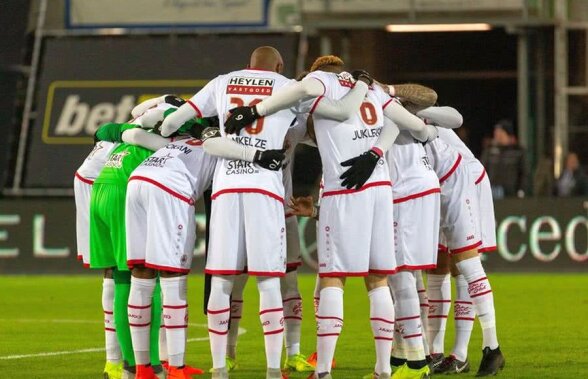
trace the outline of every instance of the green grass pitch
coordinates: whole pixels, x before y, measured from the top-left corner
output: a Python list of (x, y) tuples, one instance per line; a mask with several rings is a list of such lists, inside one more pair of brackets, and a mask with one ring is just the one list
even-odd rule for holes
[[(102, 313), (100, 295), (102, 279), (98, 276), (2, 276), (0, 280), (0, 378), (12, 379), (23, 378), (100, 378), (104, 361)], [(494, 274), (489, 276), (495, 293), (499, 339), (506, 358), (506, 368), (498, 377), (507, 378), (588, 378), (588, 275), (540, 274), (533, 275), (515, 274)], [(335, 378), (358, 378), (371, 371), (374, 362), (373, 341), (368, 321), (369, 305), (361, 279), (350, 279), (345, 294), (345, 322), (336, 353), (337, 367), (334, 371)], [(257, 312), (259, 299), (252, 279), (246, 289), (242, 326), (247, 331), (241, 337), (238, 349), (240, 368), (230, 377), (238, 379), (265, 378), (263, 340)], [(198, 367), (209, 368), (211, 363), (204, 317), (201, 312), (203, 276), (191, 275), (189, 284), (190, 320), (189, 338), (196, 339), (187, 345), (187, 362)], [(312, 297), (314, 279), (313, 275), (301, 275), (300, 286), (305, 306), (302, 342), (302, 351), (308, 353), (314, 351), (315, 342)], [(470, 357), (474, 370), (463, 377), (474, 377), (481, 355), (481, 332), (476, 323), (470, 347)], [(452, 348), (453, 326), (450, 320), (446, 343), (446, 350)], [(290, 378), (306, 378), (306, 374), (291, 374)]]

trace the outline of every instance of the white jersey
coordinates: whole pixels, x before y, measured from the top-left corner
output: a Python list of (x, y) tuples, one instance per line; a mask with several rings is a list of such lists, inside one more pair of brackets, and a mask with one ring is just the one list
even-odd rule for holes
[[(359, 110), (350, 118), (342, 122), (323, 117), (317, 114), (313, 115), (317, 143), (321, 157), (323, 169), (324, 187), (325, 193), (346, 190), (341, 185), (340, 177), (348, 168), (341, 166), (341, 162), (362, 154), (373, 147), (379, 136), (384, 124), (384, 118), (383, 109), (393, 100), (377, 86), (370, 88)], [(325, 93), (315, 101), (309, 113), (312, 113), (323, 96), (337, 101), (348, 93), (353, 86), (351, 75), (345, 72), (338, 74), (316, 71), (307, 75), (322, 82), (325, 87)], [(364, 186), (385, 183), (390, 184), (389, 170), (386, 161), (382, 158)]]
[(97, 178), (109, 157), (111, 152), (119, 145), (118, 143), (103, 141), (98, 141), (90, 153), (76, 172), (76, 177), (84, 182), (91, 184)]
[(438, 129), (439, 137), (445, 142), (459, 152), (467, 163), (476, 159), (475, 156), (467, 146), (460, 138), (452, 129), (443, 128), (439, 127)]
[[(286, 201), (293, 196), (293, 182), (292, 178), (293, 172), (294, 156), (297, 145), (306, 139), (306, 117), (297, 117), (295, 124), (289, 129), (286, 135), (284, 145), (287, 149), (285, 153), (285, 159), (283, 162), (283, 181)], [(286, 207), (286, 217), (289, 217), (287, 206)]]
[(436, 173), (439, 179), (440, 184), (442, 184), (456, 171), (457, 167), (461, 164), (462, 158), (461, 154), (457, 150), (440, 138), (437, 138), (426, 144), (426, 148), (427, 154)]
[[(219, 76), (211, 81), (200, 91), (193, 96), (188, 102), (196, 111), (199, 117), (219, 116), (219, 124), (223, 126), (229, 110), (239, 106), (252, 106), (273, 93), (278, 89), (292, 81), (275, 72), (249, 69), (245, 69)], [(213, 198), (223, 193), (240, 192), (253, 192), (262, 193), (282, 201), (284, 197), (284, 190), (281, 171), (273, 171), (262, 168), (252, 163), (238, 160), (219, 159), (213, 183)], [(238, 136), (231, 136), (236, 142), (262, 150), (282, 148), (285, 135), (295, 116), (291, 110), (283, 110), (271, 115), (260, 118), (250, 126), (242, 130)], [(221, 134), (225, 136), (225, 129), (221, 126)]]
[(158, 150), (139, 165), (133, 172), (130, 180), (134, 178), (145, 178), (151, 183), (162, 186), (190, 199), (197, 200), (210, 185), (218, 158), (205, 153), (201, 140), (192, 138), (172, 142)]

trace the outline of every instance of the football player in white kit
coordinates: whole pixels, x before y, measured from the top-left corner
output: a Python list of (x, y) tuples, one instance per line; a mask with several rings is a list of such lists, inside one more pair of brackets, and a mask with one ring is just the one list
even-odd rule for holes
[[(104, 141), (97, 141), (90, 153), (75, 173), (74, 182), (74, 194), (76, 209), (76, 233), (78, 256), (78, 260), (82, 261), (84, 267), (89, 267), (89, 235), (90, 229), (89, 222), (90, 202), (93, 181), (97, 178), (112, 151), (119, 143)], [(102, 303), (104, 318), (106, 361), (104, 372), (105, 378), (120, 378), (122, 367), (121, 353), (117, 338), (113, 315), (114, 287), (114, 280), (112, 276), (112, 269), (106, 269), (103, 276)]]
[[(441, 231), (446, 242), (440, 245), (440, 251), (447, 249), (455, 274), (462, 273), (457, 276), (458, 301), (456, 309), (457, 321), (464, 321), (466, 325), (458, 325), (458, 341), (468, 339), (474, 317), (476, 313), (482, 326), (483, 336), (483, 357), (476, 376), (495, 375), (504, 365), (504, 358), (500, 350), (496, 333), (495, 311), (492, 290), (479, 256), (479, 249), (491, 250), (495, 244), (493, 214), (486, 195), (484, 205), (480, 205), (480, 196), (484, 190), (475, 187), (484, 181), (483, 169), (474, 162), (473, 153), (462, 143), (456, 143), (459, 138), (451, 131), (440, 129), (440, 137), (426, 146), (441, 185)], [(429, 317), (429, 339), (431, 355), (442, 353), (444, 329), (450, 302), (447, 298), (451, 292), (447, 288), (449, 281), (444, 268), (439, 271), (433, 270), (429, 276), (429, 301), (431, 305)], [(449, 107), (431, 107), (417, 112), (416, 114), (432, 123), (451, 128), (461, 126), (462, 119), (458, 112)], [(458, 367), (459, 371), (468, 370), (467, 349), (463, 351), (463, 343), (459, 342), (456, 346), (455, 353), (442, 363), (444, 367), (454, 368)], [(441, 253), (438, 259), (443, 260), (447, 256)], [(434, 307), (434, 301), (439, 301), (438, 305)]]
[[(213, 378), (228, 378), (225, 361), (230, 304), (233, 276), (242, 273), (247, 265), (248, 274), (256, 277), (260, 296), (260, 318), (264, 331), (267, 365), (266, 378), (281, 378), (280, 362), (283, 339), (283, 310), (279, 278), (285, 275), (286, 245), (284, 207), (284, 192), (281, 171), (271, 171), (243, 161), (222, 159), (218, 161), (213, 182), (212, 211), (209, 253), (205, 272), (213, 275), (208, 310), (209, 332), (213, 364)], [(189, 117), (218, 115), (220, 123), (224, 123), (227, 112), (237, 106), (255, 104), (291, 81), (278, 73), (282, 71), (283, 61), (278, 51), (270, 47), (260, 47), (252, 53), (249, 68), (219, 76), (211, 81), (173, 115), (165, 120), (162, 126), (162, 135), (169, 135)], [(285, 110), (274, 115), (259, 119), (255, 124), (233, 137), (238, 142), (264, 150), (282, 148), (285, 135), (294, 116), (291, 111)], [(282, 162), (276, 162), (274, 166), (279, 167)]]
[[(323, 165), (325, 187), (320, 211), (318, 240), (319, 248), (319, 274), (321, 278), (321, 299), (318, 312), (318, 361), (315, 375), (321, 378), (330, 377), (331, 364), (337, 339), (342, 327), (343, 318), (342, 311), (344, 278), (348, 276), (366, 276), (366, 286), (369, 290), (371, 309), (371, 321), (376, 343), (377, 361), (375, 371), (382, 378), (390, 376), (389, 358), (392, 342), (393, 306), (385, 275), (395, 272), (396, 266), (393, 251), (393, 233), (382, 235), (375, 230), (389, 224), (389, 230), (393, 231), (391, 185), (387, 165), (381, 157), (397, 136), (394, 128), (384, 126), (386, 107), (394, 102), (378, 87), (372, 87), (357, 113), (343, 122), (314, 115), (315, 131)], [(311, 115), (322, 98), (339, 99), (353, 87), (353, 81), (350, 74), (343, 72), (341, 59), (327, 55), (316, 60), (310, 74), (297, 86), (291, 86), (257, 105), (233, 114), (229, 120), (240, 122), (246, 125), (257, 117), (270, 113), (301, 98), (319, 96), (311, 105)], [(421, 120), (416, 120), (416, 128), (427, 140), (429, 131)], [(388, 136), (382, 146), (373, 146), (380, 134)], [(403, 108), (400, 115), (408, 119), (408, 124), (414, 121)], [(352, 167), (343, 173), (345, 166)], [(348, 156), (353, 157), (341, 163)], [(391, 107), (396, 110), (400, 105)]]

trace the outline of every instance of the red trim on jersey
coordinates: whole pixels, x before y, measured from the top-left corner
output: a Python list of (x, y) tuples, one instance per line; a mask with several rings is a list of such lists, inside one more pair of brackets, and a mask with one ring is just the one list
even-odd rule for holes
[(202, 118), (202, 114), (200, 110), (191, 100), (187, 100), (187, 103), (197, 112), (198, 116), (198, 118)]
[(398, 267), (397, 266), (397, 271), (404, 270), (420, 270), (435, 269), (437, 266), (436, 262), (435, 264), (419, 265), (402, 265)]
[(493, 245), (495, 246), (492, 246), (480, 248), (478, 250), (479, 253), (484, 253), (494, 251), (497, 249), (497, 246)]
[(382, 109), (385, 109), (393, 100), (394, 102), (394, 98), (390, 98), (390, 100), (389, 100), (385, 103), (384, 104), (382, 107)]
[(369, 275), (369, 273), (367, 272), (329, 272), (327, 273), (319, 273), (319, 277), (364, 277)]
[(393, 324), (396, 322), (388, 320), (382, 318), (378, 318), (374, 317), (375, 318), (370, 318), (370, 321), (381, 321), (389, 324)]
[(372, 187), (381, 186), (392, 186), (392, 183), (389, 181), (379, 181), (377, 182), (372, 182), (367, 184), (363, 186), (359, 189), (347, 189), (332, 191), (327, 191), (322, 194), (322, 197), (347, 194), (356, 193)]
[(194, 200), (185, 196), (184, 196), (164, 185), (150, 178), (149, 178), (142, 176), (131, 176), (128, 181), (129, 182), (135, 180), (137, 180), (147, 182), (163, 190), (169, 194), (189, 204), (190, 205), (194, 205)]
[(439, 179), (440, 184), (444, 182), (446, 180), (452, 175), (459, 165), (462, 159), (462, 158), (461, 154), (458, 154), (458, 156), (456, 160), (450, 170), (444, 175)]
[(135, 309), (147, 309), (151, 307), (151, 304), (143, 306), (138, 306), (130, 304), (128, 304), (128, 308)]
[(448, 247), (444, 245), (440, 244), (438, 244), (438, 252), (443, 253), (448, 253)]
[(422, 192), (416, 193), (406, 196), (398, 198), (393, 200), (393, 203), (396, 204), (404, 202), (429, 195), (436, 193), (441, 193), (441, 189), (439, 188), (433, 188)]
[(214, 310), (207, 309), (207, 314), (220, 314), (230, 312), (230, 308), (224, 308), (226, 309)]
[(396, 268), (392, 270), (385, 270), (373, 269), (369, 269), (368, 273), (370, 274), (383, 275), (391, 275), (397, 273), (398, 269), (399, 268)]
[(450, 254), (457, 254), (462, 253), (466, 251), (472, 250), (480, 246), (481, 245), (481, 241), (478, 241), (477, 243), (456, 249), (450, 249)]
[(280, 328), (282, 329), (279, 329), (267, 332), (264, 332), (264, 335), (270, 335), (282, 333), (284, 330), (284, 328)]
[(311, 116), (314, 112), (319, 103), (319, 102), (325, 97), (321, 95), (316, 99), (315, 100), (309, 112), (309, 113)]
[(239, 270), (219, 270), (209, 269), (205, 269), (205, 273), (207, 274), (216, 275), (239, 275), (243, 273), (245, 271)]
[(478, 185), (483, 179), (486, 174), (486, 171), (484, 167), (482, 174), (479, 177), (475, 182), (476, 185)]
[(179, 268), (177, 267), (165, 266), (157, 265), (146, 262), (144, 265), (146, 267), (161, 271), (165, 271), (181, 273), (186, 273), (186, 274), (190, 272), (190, 269)]
[(301, 266), (302, 266), (302, 262), (294, 262), (290, 263), (287, 263), (286, 266), (288, 268), (297, 268)]
[(472, 298), (473, 298), (481, 296), (492, 292), (492, 290), (489, 290), (478, 294), (472, 295), (469, 296)]
[(226, 335), (228, 334), (228, 330), (223, 332), (215, 330), (209, 328), (208, 330), (211, 334), (212, 333), (219, 335)]
[(94, 181), (89, 179), (85, 178), (82, 176), (76, 171), (75, 176), (77, 178), (81, 181), (87, 184), (92, 185), (93, 185)]
[(397, 323), (399, 321), (403, 321), (416, 319), (420, 318), (420, 315), (415, 315), (417, 316), (412, 316), (400, 318), (396, 318)]
[(259, 315), (262, 315), (268, 313), (278, 312), (283, 311), (283, 308), (273, 308), (271, 309), (265, 309), (259, 312)]
[(277, 277), (283, 277), (285, 276), (285, 272), (277, 271), (279, 272), (272, 272), (252, 271), (248, 271), (248, 275), (253, 276), (258, 276)]
[(228, 189), (221, 190), (215, 193), (211, 196), (211, 200), (215, 200), (218, 196), (229, 193), (259, 193), (273, 198), (283, 203), (284, 203), (284, 199), (278, 195), (268, 191), (256, 188), (232, 188)]

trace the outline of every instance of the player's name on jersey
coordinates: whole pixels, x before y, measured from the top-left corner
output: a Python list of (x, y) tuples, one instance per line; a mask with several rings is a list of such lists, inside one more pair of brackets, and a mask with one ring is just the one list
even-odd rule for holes
[(233, 137), (233, 139), (240, 144), (254, 147), (264, 149), (266, 148), (267, 140), (253, 137), (245, 136), (237, 136)]
[(354, 137), (351, 139), (354, 141), (359, 139), (370, 138), (378, 137), (381, 133), (382, 128), (380, 127), (381, 128), (367, 129), (355, 130), (354, 133)]
[(229, 80), (227, 87), (227, 94), (236, 94), (259, 95), (271, 95), (273, 91), (274, 79), (264, 78), (240, 77), (234, 77)]

